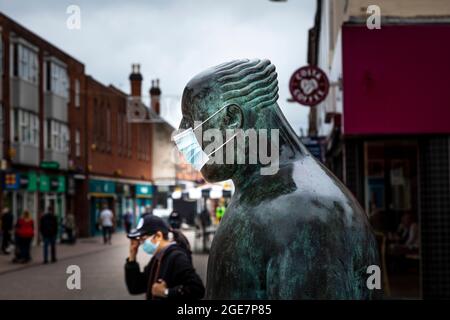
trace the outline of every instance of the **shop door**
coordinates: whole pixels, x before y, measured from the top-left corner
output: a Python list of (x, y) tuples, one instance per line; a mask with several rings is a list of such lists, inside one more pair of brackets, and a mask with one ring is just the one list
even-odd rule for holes
[(57, 235), (59, 238), (61, 231), (61, 225), (64, 221), (65, 217), (65, 206), (64, 195), (62, 194), (51, 193), (49, 194), (45, 194), (43, 198), (43, 206), (41, 206), (41, 209), (43, 213), (47, 213), (48, 209), (52, 207), (54, 211), (55, 216), (57, 217), (58, 225), (58, 235)]
[[(380, 257), (384, 262), (388, 275), (392, 297), (405, 298), (420, 298), (420, 221), (418, 203), (418, 151), (417, 144), (413, 143), (385, 141), (386, 142), (366, 143), (365, 150), (365, 167), (366, 201), (365, 205), (370, 221), (378, 240), (383, 239), (380, 243), (385, 243), (383, 248), (380, 252)], [(414, 245), (409, 245), (409, 234), (416, 234)]]

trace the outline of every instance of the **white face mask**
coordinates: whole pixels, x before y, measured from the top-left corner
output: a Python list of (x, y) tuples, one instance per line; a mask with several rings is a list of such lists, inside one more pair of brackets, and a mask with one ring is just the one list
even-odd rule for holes
[(235, 134), (223, 144), (217, 148), (212, 152), (210, 154), (206, 154), (203, 150), (196, 137), (194, 131), (201, 126), (227, 106), (224, 106), (218, 110), (193, 129), (189, 128), (178, 134), (173, 137), (173, 139), (178, 149), (183, 155), (187, 162), (188, 162), (199, 172), (205, 164), (209, 161), (209, 156), (221, 148), (237, 135), (237, 133)]

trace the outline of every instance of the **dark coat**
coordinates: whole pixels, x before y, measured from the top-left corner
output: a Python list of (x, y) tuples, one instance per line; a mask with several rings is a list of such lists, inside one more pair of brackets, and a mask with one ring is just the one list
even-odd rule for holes
[(11, 231), (13, 227), (13, 216), (11, 212), (8, 212), (3, 214), (1, 219), (2, 223), (2, 231)]
[(56, 237), (58, 229), (58, 225), (57, 218), (54, 214), (46, 213), (41, 217), (40, 224), (40, 231), (42, 235), (42, 236), (47, 238)]
[(175, 300), (194, 300), (203, 298), (205, 291), (204, 285), (193, 267), (189, 253), (178, 245), (174, 243), (160, 253), (152, 257), (148, 264), (141, 273), (139, 264), (135, 261), (131, 262), (127, 260), (125, 267), (125, 277), (128, 290), (132, 294), (139, 294), (146, 293), (147, 299), (155, 299), (158, 297), (152, 297), (151, 292), (152, 285), (159, 279), (163, 279), (166, 283), (169, 290), (168, 299)]

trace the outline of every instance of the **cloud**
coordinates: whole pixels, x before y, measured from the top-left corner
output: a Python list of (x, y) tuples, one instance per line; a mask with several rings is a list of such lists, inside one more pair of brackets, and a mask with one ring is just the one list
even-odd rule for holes
[[(152, 78), (160, 78), (162, 92), (172, 103), (166, 103), (163, 113), (174, 126), (178, 124), (181, 114), (179, 106), (172, 102), (174, 97), (181, 96), (184, 86), (194, 75), (211, 66), (238, 58), (268, 58), (276, 65), (279, 78), (280, 94), (279, 104), (297, 133), (300, 127), (307, 129), (308, 108), (285, 101), (289, 98), (288, 81), (293, 71), (306, 63), (307, 31), (313, 24), (315, 1), (290, 0), (282, 3), (275, 3), (268, 0), (224, 1), (201, 0), (129, 1), (57, 1), (43, 0), (34, 2), (14, 0), (0, 0), (0, 5), (4, 13), (81, 61), (86, 65), (86, 72), (107, 85), (111, 83), (125, 91), (129, 91), (128, 77), (132, 63), (140, 63), (144, 79), (143, 92), (147, 93)], [(66, 8), (73, 4), (81, 7), (81, 30), (69, 30), (66, 26)]]

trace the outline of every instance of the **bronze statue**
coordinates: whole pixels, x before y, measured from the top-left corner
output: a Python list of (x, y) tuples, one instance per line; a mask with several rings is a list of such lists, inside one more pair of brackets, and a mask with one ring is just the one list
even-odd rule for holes
[[(207, 181), (214, 182), (232, 179), (235, 186), (235, 192), (214, 238), (209, 258), (207, 277), (207, 298), (212, 299), (370, 299), (377, 295), (377, 290), (371, 290), (366, 286), (367, 268), (371, 265), (379, 265), (377, 247), (366, 215), (351, 193), (333, 174), (313, 157), (301, 143), (278, 106), (278, 83), (274, 65), (268, 60), (249, 60), (245, 59), (228, 62), (202, 72), (189, 81), (183, 93), (181, 129), (195, 128), (195, 121), (202, 121), (201, 130), (215, 129), (269, 130), (269, 145), (274, 140), (272, 128), (278, 132), (276, 147), (277, 157), (277, 170), (272, 174), (262, 174), (261, 170), (268, 166), (260, 161), (256, 163), (214, 163), (208, 157), (199, 167), (203, 176)], [(233, 137), (233, 141), (228, 140), (225, 147), (221, 149), (224, 154), (240, 148), (249, 156), (250, 148), (248, 138), (230, 148), (229, 144), (239, 139)], [(199, 145), (205, 150), (207, 144), (202, 140)]]

